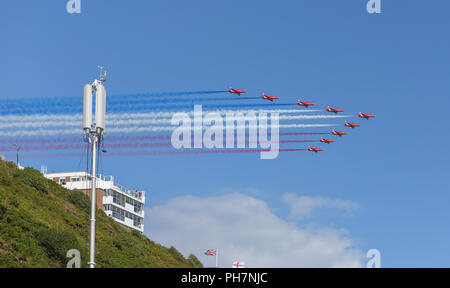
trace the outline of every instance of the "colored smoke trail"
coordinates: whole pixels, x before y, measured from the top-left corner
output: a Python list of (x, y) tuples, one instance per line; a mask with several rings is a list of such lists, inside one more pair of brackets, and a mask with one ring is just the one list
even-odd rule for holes
[[(47, 98), (5, 99), (0, 106), (0, 114), (18, 114), (41, 113), (45, 114), (47, 111), (51, 111), (56, 108), (56, 112), (61, 111), (73, 110), (77, 108), (81, 110), (83, 105), (82, 102), (82, 97), (50, 97), (52, 98)], [(156, 101), (163, 100), (165, 99), (161, 97), (191, 96), (190, 101), (194, 95), (195, 96), (216, 94), (228, 92), (227, 90), (214, 90), (210, 91), (194, 91), (172, 92), (142, 93), (132, 94), (110, 95), (107, 98), (107, 105), (116, 105), (129, 102), (128, 104), (132, 104), (134, 100), (138, 105), (139, 101), (147, 102), (151, 100)], [(257, 97), (240, 97), (242, 100), (249, 100), (259, 98)], [(231, 96), (228, 98), (221, 97), (225, 100), (238, 99), (239, 97), (233, 97)], [(208, 101), (213, 101), (211, 97)], [(203, 98), (199, 98), (200, 101)]]
[[(166, 126), (162, 126), (160, 127), (130, 127), (110, 128), (108, 133), (133, 133), (156, 132), (171, 132), (176, 129), (179, 131), (187, 130), (191, 130), (190, 126), (188, 129), (183, 129), (182, 127)], [(338, 125), (332, 124), (279, 124), (277, 128), (280, 129), (306, 128), (316, 128), (333, 127)], [(251, 125), (244, 126), (235, 126), (234, 130), (258, 129), (260, 127)], [(274, 129), (276, 125), (272, 125), (267, 127), (273, 129)], [(202, 127), (205, 129), (208, 127)], [(0, 135), (1, 137), (1, 132)]]
[(188, 96), (205, 95), (214, 94), (225, 93), (229, 91), (227, 90), (207, 90), (205, 91), (192, 91), (170, 92), (163, 92), (143, 93), (127, 94), (115, 95), (111, 95), (112, 98), (125, 98), (129, 99), (136, 98), (143, 99), (148, 97), (152, 98), (154, 97), (175, 96)]
[[(191, 105), (200, 104), (204, 102), (240, 101), (260, 99), (257, 97), (234, 97), (230, 96), (228, 97), (198, 98), (167, 98), (145, 99), (135, 99), (131, 100), (125, 99), (119, 99), (115, 101), (108, 99), (107, 104), (108, 110), (125, 110), (129, 109), (133, 110), (136, 106), (135, 105), (151, 107), (155, 104), (162, 105), (160, 104), (169, 105), (175, 103), (190, 103)], [(66, 103), (57, 105), (55, 104), (51, 105), (35, 103), (31, 106), (0, 107), (0, 114), (21, 114), (52, 113), (64, 112), (80, 110), (82, 109), (82, 102), (78, 103)]]
[(279, 133), (279, 135), (287, 136), (291, 136), (306, 135), (328, 135), (331, 133), (314, 132), (285, 132), (283, 133)]
[[(102, 146), (102, 148), (111, 149), (138, 148), (150, 148), (171, 147), (173, 143), (169, 142), (136, 142), (134, 143), (120, 143), (106, 144)], [(40, 151), (70, 150), (82, 150), (87, 148), (87, 144), (59, 144), (57, 145), (30, 145), (22, 146), (22, 151), (35, 151), (42, 150)], [(263, 141), (262, 143), (256, 142), (246, 142), (248, 141), (241, 142), (235, 141), (233, 144), (237, 146), (240, 145), (247, 145), (270, 144), (289, 144), (308, 143), (312, 143), (321, 142), (318, 140), (281, 140), (277, 141)], [(0, 152), (15, 151), (17, 147), (0, 147)], [(225, 142), (224, 145), (225, 148)]]
[[(173, 116), (178, 113), (184, 113), (191, 117), (195, 114), (191, 106), (191, 110), (185, 110), (166, 112), (157, 112), (135, 113), (130, 113), (126, 114), (120, 113), (114, 113), (107, 115), (107, 120), (133, 119), (159, 118), (168, 118)], [(245, 114), (252, 113), (268, 113), (289, 114), (299, 114), (316, 112), (320, 112), (322, 110), (312, 110), (290, 109), (256, 109), (234, 110), (217, 109), (215, 110), (205, 110), (202, 106), (202, 110), (204, 114), (209, 113), (217, 113), (222, 116), (224, 116), (228, 113), (241, 113)], [(81, 114), (78, 116), (81, 122)]]
[(222, 97), (200, 98), (168, 98), (146, 99), (135, 99), (131, 100), (125, 99), (120, 101), (108, 102), (106, 106), (112, 107), (111, 106), (120, 106), (138, 104), (143, 104), (164, 103), (162, 104), (169, 103), (195, 102), (205, 101), (203, 102), (220, 101), (232, 101), (255, 100), (260, 98), (258, 97), (235, 97), (230, 96), (226, 97)]
[[(65, 143), (84, 142), (83, 137), (62, 137), (54, 138), (50, 137), (36, 138), (30, 138), (0, 139), (0, 143), (15, 144), (13, 143), (24, 144), (34, 144), (38, 143), (42, 144), (49, 143)], [(140, 141), (167, 140), (171, 140), (171, 135), (156, 135), (154, 136), (109, 136), (105, 138), (108, 142), (135, 141)]]
[(241, 96), (239, 97), (228, 96), (226, 97), (215, 97), (203, 98), (205, 97), (195, 98), (190, 97), (188, 98), (157, 98), (153, 99), (149, 98), (140, 99), (142, 98), (126, 99), (121, 99), (111, 100), (107, 102), (107, 106), (114, 105), (118, 105), (116, 106), (122, 105), (141, 104), (164, 103), (192, 102), (205, 101), (205, 102), (216, 101), (224, 101), (255, 100), (260, 98), (258, 97)]
[[(77, 129), (63, 129), (47, 130), (43, 129), (37, 130), (20, 130), (4, 131), (0, 131), (0, 137), (27, 137), (50, 136), (73, 135), (80, 135), (80, 129)], [(172, 132), (176, 129), (179, 131), (186, 130), (190, 130), (193, 128), (183, 129), (181, 127), (169, 126), (159, 126), (141, 127), (138, 126), (134, 127), (120, 127), (116, 128), (112, 127), (107, 129), (108, 134), (123, 133), (135, 133), (158, 132)], [(279, 129), (310, 128), (317, 128), (334, 127), (340, 125), (332, 124), (279, 124), (277, 128)], [(258, 126), (252, 126), (235, 126), (234, 130), (258, 129)], [(272, 126), (268, 126), (268, 128), (273, 129), (275, 128), (273, 124)], [(202, 127), (205, 129), (208, 127)]]
[[(45, 106), (41, 106), (37, 107), (32, 111), (28, 111), (24, 109), (12, 110), (14, 109), (7, 109), (0, 112), (0, 117), (10, 116), (15, 115), (24, 115), (32, 113), (45, 115), (54, 114), (59, 115), (72, 113), (78, 110), (81, 114), (82, 109), (82, 105), (78, 105), (76, 110), (72, 107), (61, 107), (57, 109), (50, 109)], [(170, 105), (172, 104), (164, 105), (145, 105), (138, 104), (134, 105), (106, 107), (108, 112), (125, 112), (148, 111), (191, 109), (193, 105)], [(296, 104), (282, 103), (259, 103), (251, 104), (253, 103), (239, 104), (226, 103), (222, 104), (207, 104), (203, 105), (203, 109), (213, 109), (236, 108), (244, 108), (267, 107), (277, 107), (296, 106)]]
[[(292, 106), (296, 104), (274, 103), (265, 103), (255, 104), (251, 103), (239, 104), (231, 104), (225, 103), (227, 104), (208, 104), (202, 105), (202, 108), (206, 110), (209, 109), (213, 109), (236, 108), (241, 108), (270, 107), (279, 107)], [(193, 108), (192, 105), (176, 105), (170, 106), (172, 105), (162, 106), (146, 106), (142, 105), (138, 107), (133, 106), (131, 111), (151, 111), (156, 110), (185, 109)], [(128, 111), (121, 108), (117, 109), (112, 108), (112, 109), (107, 108), (109, 112)]]
[[(20, 122), (24, 123), (31, 122), (46, 122), (77, 121), (81, 124), (82, 118), (82, 114), (34, 114), (32, 115), (0, 115), (0, 128), (9, 123), (16, 122)], [(107, 113), (107, 121), (116, 120), (156, 118), (165, 118), (172, 117), (178, 113), (184, 113), (192, 117), (194, 113), (191, 106), (191, 110), (185, 110), (166, 112), (129, 113)], [(229, 113), (242, 113), (246, 114), (251, 112), (258, 113), (268, 113), (291, 114), (299, 114), (317, 112), (322, 110), (311, 110), (289, 109), (258, 109), (236, 110), (230, 110), (218, 109), (216, 110), (203, 110), (203, 113), (209, 113), (213, 112), (223, 116)]]
[[(15, 143), (20, 144), (35, 144), (58, 143), (70, 143), (83, 142), (83, 138), (81, 137), (65, 137), (53, 138), (49, 137), (37, 138), (18, 138), (0, 139), (0, 143), (4, 143), (6, 145), (11, 145)], [(104, 140), (108, 143), (120, 142), (133, 141), (145, 141), (166, 140), (170, 140), (172, 135), (144, 135), (142, 136), (106, 136)], [(280, 132), (279, 135), (282, 136), (307, 136), (324, 135), (328, 135), (331, 133), (307, 132)], [(270, 136), (270, 134), (259, 134), (265, 136)], [(240, 133), (236, 137), (242, 136)], [(245, 136), (249, 136), (246, 133)]]
[[(101, 157), (122, 156), (156, 156), (179, 155), (188, 155), (211, 154), (221, 154), (244, 153), (253, 153), (270, 152), (270, 149), (227, 149), (205, 150), (190, 150), (177, 150), (155, 151), (129, 151), (105, 153)], [(24, 154), (20, 156), (23, 158), (41, 158), (45, 159), (50, 158), (60, 158), (73, 157), (78, 158), (86, 155), (83, 153), (46, 153), (44, 154), (41, 153), (37, 154)], [(291, 149), (279, 149), (279, 152), (300, 152), (307, 151), (307, 149), (301, 149), (293, 148)], [(14, 153), (6, 156), (8, 158), (13, 158), (15, 157)]]
[[(147, 151), (125, 152), (113, 152), (110, 156), (149, 156), (178, 155), (201, 154), (217, 154), (240, 153), (253, 153), (270, 152), (270, 149), (224, 149), (222, 150), (194, 150), (172, 151)], [(307, 151), (307, 149), (296, 149), (279, 149), (279, 152), (296, 152)]]
[[(171, 125), (172, 119), (168, 118), (162, 119), (155, 119), (149, 118), (151, 119), (143, 119), (135, 120), (137, 119), (125, 120), (111, 120), (109, 123), (112, 127), (129, 126), (157, 125)], [(351, 117), (352, 116), (340, 115), (301, 115), (289, 116), (281, 115), (278, 120), (309, 120), (332, 119), (338, 119)], [(245, 117), (234, 117), (235, 121), (244, 121), (248, 119)], [(75, 122), (75, 123), (71, 122), (73, 126), (79, 126), (79, 123)]]
[[(48, 107), (55, 106), (63, 106), (67, 104), (77, 104), (82, 105), (82, 99), (81, 95), (76, 97), (60, 97), (38, 98), (27, 98), (17, 99), (11, 98), (2, 100), (2, 104), (0, 106), (0, 110), (5, 109), (23, 106), (31, 105), (40, 105)], [(115, 101), (123, 99), (143, 99), (155, 99), (159, 97), (174, 96), (197, 96), (224, 93), (229, 91), (226, 90), (209, 90), (205, 91), (192, 91), (170, 92), (141, 93), (127, 94), (118, 94), (108, 95), (107, 99), (111, 99), (112, 103)]]
[[(45, 121), (47, 122), (29, 121), (2, 123), (1, 127), (4, 129), (21, 128), (23, 129), (32, 128), (71, 127), (80, 127), (80, 121), (76, 120), (68, 121)], [(126, 119), (110, 120), (107, 122), (109, 127), (131, 126), (154, 125), (171, 125), (172, 119), (168, 118), (151, 118), (147, 119)], [(352, 116), (347, 115), (281, 115), (278, 120), (310, 120), (331, 119), (335, 119), (348, 118)], [(235, 117), (236, 121), (241, 121), (247, 119), (244, 117)]]
[[(0, 116), (0, 137), (31, 137), (48, 136), (79, 135), (81, 129), (78, 129), (81, 123), (82, 114), (60, 115), (51, 114), (45, 115), (40, 114), (36, 115), (25, 115), (21, 116), (17, 115)], [(171, 125), (169, 126), (163, 126), (170, 123), (169, 118), (162, 119), (160, 118), (173, 116), (179, 113), (186, 113), (185, 116), (192, 117), (195, 111), (191, 111), (180, 110), (182, 111), (160, 112), (134, 113), (112, 113), (107, 115), (107, 129), (108, 133), (122, 133), (169, 132), (173, 131), (176, 127)], [(234, 110), (220, 109), (214, 110), (202, 109), (204, 114), (213, 112), (225, 117), (229, 113), (236, 115), (242, 112), (243, 116), (253, 113), (257, 114), (266, 113), (280, 113), (280, 120), (287, 120), (330, 119), (348, 117), (344, 115), (299, 115), (308, 112), (315, 112), (319, 110), (287, 109), (260, 109)], [(280, 125), (279, 128), (296, 128), (319, 127), (325, 127), (338, 126), (333, 124), (291, 124), (287, 125)], [(144, 125), (157, 125), (150, 127), (139, 127)], [(57, 127), (61, 129), (52, 130), (51, 127)], [(131, 127), (122, 127), (128, 125)]]

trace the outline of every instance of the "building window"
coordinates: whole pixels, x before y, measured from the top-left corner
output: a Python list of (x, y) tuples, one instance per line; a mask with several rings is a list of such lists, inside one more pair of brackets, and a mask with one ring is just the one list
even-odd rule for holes
[(116, 207), (112, 206), (112, 215), (113, 217), (122, 221), (125, 221), (125, 213), (124, 213), (125, 211)]
[(142, 207), (143, 205), (139, 203), (136, 203), (134, 206), (134, 212), (139, 213), (141, 214), (142, 210)]
[(105, 191), (105, 196), (112, 196), (113, 198), (113, 203), (114, 203), (123, 207), (125, 207), (126, 200), (124, 195), (121, 194), (113, 190), (109, 189)]

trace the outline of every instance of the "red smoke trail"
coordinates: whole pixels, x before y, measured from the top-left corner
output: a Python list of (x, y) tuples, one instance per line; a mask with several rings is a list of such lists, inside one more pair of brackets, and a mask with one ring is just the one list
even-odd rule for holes
[(289, 136), (306, 135), (327, 135), (331, 133), (326, 133), (310, 132), (286, 132), (284, 133), (279, 133), (280, 136)]
[[(102, 154), (102, 156), (155, 156), (178, 155), (206, 154), (248, 153), (252, 153), (269, 152), (271, 149), (232, 149), (200, 150), (196, 150), (192, 149), (190, 150), (177, 150), (155, 151), (134, 151), (114, 152)], [(34, 158), (56, 158), (73, 157), (77, 158), (85, 155), (82, 153), (61, 153), (53, 154), (48, 153), (44, 154), (24, 154), (20, 156), (25, 159)], [(307, 151), (307, 149), (279, 149), (279, 152), (300, 152)], [(16, 156), (11, 154), (12, 155), (7, 155), (7, 158), (13, 158)]]
[[(129, 152), (131, 151), (125, 152), (113, 152), (108, 156), (137, 156), (146, 155), (151, 156), (174, 155), (178, 155), (201, 154), (210, 154), (233, 153), (250, 153), (265, 152), (269, 152), (271, 149), (224, 149), (222, 150), (186, 150), (178, 151), (180, 150), (172, 151), (143, 151)], [(294, 152), (307, 151), (307, 149), (279, 149), (279, 152)]]
[[(104, 144), (103, 148), (111, 149), (136, 148), (146, 148), (151, 147), (155, 148), (162, 147), (171, 147), (173, 143), (169, 142), (135, 142), (133, 143), (122, 143)], [(60, 144), (58, 145), (34, 145), (22, 146), (20, 150), (27, 151), (40, 150), (44, 151), (57, 150), (82, 150), (87, 148), (87, 144)], [(304, 143), (310, 143), (321, 142), (318, 140), (279, 140), (278, 143), (281, 144)], [(14, 151), (17, 147), (0, 147), (0, 152), (10, 151)], [(235, 141), (234, 145), (258, 144), (258, 142), (239, 142)], [(264, 141), (263, 144), (276, 143), (275, 141)]]
[[(0, 143), (11, 144), (11, 145), (15, 143), (20, 144), (25, 144), (42, 143), (40, 144), (49, 143), (72, 143), (77, 142), (82, 143), (84, 138), (80, 137), (69, 137), (51, 138), (47, 137), (37, 138), (29, 138), (7, 139), (1, 139)], [(162, 140), (170, 140), (172, 135), (141, 135), (139, 136), (106, 136), (104, 140), (108, 143), (112, 142), (133, 141), (142, 141), (149, 140), (147, 141)], [(327, 135), (330, 133), (306, 132), (284, 132), (278, 134), (281, 136), (302, 136), (323, 135)], [(267, 135), (261, 134), (262, 137)], [(242, 136), (241, 134), (236, 136)], [(7, 151), (6, 149), (2, 151)], [(245, 135), (248, 136), (248, 134)]]
[[(83, 142), (83, 137), (67, 137), (55, 138), (43, 137), (41, 138), (28, 138), (14, 139), (4, 139), (0, 140), (0, 143), (7, 143), (12, 144), (16, 143), (21, 144), (44, 143), (64, 143)], [(110, 136), (106, 137), (106, 140), (111, 141), (122, 141), (145, 140), (166, 140), (171, 139), (171, 135), (156, 135), (152, 136)]]

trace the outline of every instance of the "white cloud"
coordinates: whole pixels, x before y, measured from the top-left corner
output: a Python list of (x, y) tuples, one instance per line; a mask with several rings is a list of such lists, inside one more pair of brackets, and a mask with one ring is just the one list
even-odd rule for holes
[(216, 265), (214, 257), (203, 255), (206, 249), (219, 248), (219, 267), (231, 267), (232, 262), (236, 260), (245, 261), (247, 267), (361, 267), (363, 254), (359, 250), (354, 248), (354, 242), (346, 236), (344, 231), (326, 228), (317, 230), (300, 229), (293, 223), (289, 223), (273, 214), (265, 202), (239, 193), (233, 193), (220, 196), (203, 198), (190, 196), (185, 196), (172, 199), (165, 204), (154, 207), (146, 212), (146, 235), (155, 241), (167, 246), (173, 246), (186, 255), (193, 252), (207, 267)]
[(340, 210), (346, 213), (352, 213), (360, 208), (358, 204), (348, 200), (334, 200), (322, 197), (318, 197), (298, 196), (292, 193), (287, 193), (283, 195), (283, 199), (286, 204), (290, 206), (291, 210), (290, 212), (291, 216), (296, 217), (310, 217), (313, 209), (322, 208), (332, 208)]

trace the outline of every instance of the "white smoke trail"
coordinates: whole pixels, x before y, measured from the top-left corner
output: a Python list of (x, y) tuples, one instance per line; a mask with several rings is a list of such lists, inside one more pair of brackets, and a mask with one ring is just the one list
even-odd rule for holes
[[(169, 117), (164, 119), (142, 119), (120, 120), (111, 120), (108, 124), (112, 126), (129, 126), (136, 125), (134, 126), (141, 125), (162, 125), (166, 124), (170, 125), (172, 120)], [(350, 117), (352, 116), (340, 115), (305, 115), (287, 116), (279, 116), (279, 120), (312, 120), (329, 119), (333, 119)], [(236, 121), (244, 121), (247, 119), (244, 117), (235, 117)], [(79, 123), (76, 124), (79, 125)]]
[[(82, 121), (82, 114), (34, 114), (32, 115), (8, 115), (0, 116), (0, 124), (6, 123), (17, 122), (56, 121)], [(135, 119), (150, 118), (168, 118), (178, 113), (185, 113), (190, 116), (193, 116), (194, 112), (190, 111), (155, 112), (139, 113), (111, 113), (107, 114), (107, 120)], [(214, 112), (224, 116), (227, 113), (248, 113), (252, 112), (257, 113), (269, 113), (290, 114), (303, 113), (318, 112), (322, 110), (318, 110), (272, 109), (274, 110), (260, 109), (236, 110), (226, 110), (221, 109), (217, 110), (205, 110), (204, 113)]]
[[(173, 116), (178, 113), (184, 113), (190, 116), (194, 116), (194, 111), (190, 110), (191, 111), (184, 111), (162, 112), (157, 112), (139, 113), (129, 114), (119, 113), (111, 114), (107, 115), (107, 120), (133, 119), (158, 118), (168, 118)], [(288, 114), (307, 113), (318, 112), (322, 110), (314, 110), (276, 109), (269, 110), (265, 109), (255, 109), (233, 110), (229, 110), (219, 109), (217, 110), (204, 110), (203, 113), (217, 113), (222, 116), (226, 115), (228, 113), (245, 113), (243, 114), (252, 113), (269, 113)]]
[[(171, 132), (176, 129), (180, 130), (191, 130), (190, 126), (189, 128), (183, 129), (182, 127), (170, 126), (161, 126), (159, 127), (130, 127), (116, 128), (112, 128), (107, 131), (110, 133), (131, 133), (154, 132)], [(278, 127), (279, 129), (286, 128), (312, 128), (329, 127), (338, 126), (334, 124), (279, 124)], [(253, 128), (258, 129), (259, 126), (248, 125), (244, 126), (235, 126), (235, 130), (246, 129), (251, 129)], [(277, 126), (268, 126), (274, 128)], [(204, 126), (204, 129), (209, 128)]]
[[(80, 121), (73, 120), (71, 121), (28, 121), (16, 122), (4, 123), (0, 124), (1, 130), (17, 128), (27, 129), (34, 128), (69, 127), (80, 127)], [(110, 119), (107, 123), (108, 127), (123, 126), (151, 125), (171, 125), (171, 118), (164, 118), (160, 119), (156, 118), (142, 118), (140, 119), (128, 119), (124, 120), (120, 119)], [(347, 118), (352, 116), (346, 115), (281, 115), (278, 120), (309, 120), (332, 119)], [(239, 118), (238, 116), (237, 120), (245, 120), (245, 118)]]
[(0, 115), (0, 123), (22, 122), (47, 121), (69, 121), (73, 120), (80, 121), (81, 123), (82, 118), (82, 114), (32, 114), (30, 115)]

